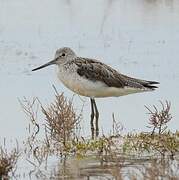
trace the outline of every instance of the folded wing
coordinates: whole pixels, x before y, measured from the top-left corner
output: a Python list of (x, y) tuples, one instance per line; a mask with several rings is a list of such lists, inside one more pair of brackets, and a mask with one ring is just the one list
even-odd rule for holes
[(74, 61), (77, 66), (77, 73), (81, 76), (86, 78), (92, 81), (98, 81), (102, 82), (107, 85), (106, 86), (119, 88), (128, 87), (144, 89), (153, 90), (157, 88), (156, 84), (159, 84), (159, 82), (143, 80), (134, 78), (121, 74), (114, 69), (107, 65), (99, 61), (86, 58), (83, 58), (77, 57)]

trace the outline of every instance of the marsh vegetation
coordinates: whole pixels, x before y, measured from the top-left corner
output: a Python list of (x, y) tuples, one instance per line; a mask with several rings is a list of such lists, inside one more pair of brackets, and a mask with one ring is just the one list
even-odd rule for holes
[[(124, 179), (127, 177), (131, 179), (158, 179), (162, 178), (175, 179), (179, 178), (179, 131), (172, 132), (167, 128), (168, 122), (172, 121), (172, 116), (170, 112), (171, 106), (171, 102), (159, 102), (159, 106), (145, 107), (149, 115), (149, 132), (130, 133), (124, 134), (120, 122), (116, 122), (115, 118), (113, 113), (111, 132), (109, 135), (101, 134), (100, 138), (92, 139), (89, 137), (82, 137), (81, 132), (82, 110), (77, 113), (73, 105), (73, 98), (67, 99), (62, 92), (60, 95), (55, 88), (55, 98), (53, 102), (47, 106), (43, 105), (38, 98), (33, 98), (32, 100), (22, 99), (20, 103), (29, 120), (28, 132), (28, 136), (23, 145), (20, 152), (16, 148), (11, 152), (6, 152), (1, 146), (0, 162), (0, 177), (18, 176), (14, 172), (18, 160), (21, 156), (26, 159), (26, 162), (30, 164), (32, 168), (28, 173), (31, 178), (35, 177), (38, 179), (88, 179), (92, 178), (117, 179)], [(41, 112), (44, 121), (40, 122), (38, 118)]]
[[(0, 132), (0, 179), (126, 179), (179, 179), (178, 131), (179, 123), (178, 119), (179, 115), (178, 106), (179, 76), (178, 72), (179, 66), (178, 59), (179, 0), (128, 0), (114, 1), (110, 0), (102, 1), (77, 1), (65, 0), (43, 1), (44, 7), (41, 1), (32, 0), (28, 1), (21, 0), (15, 1), (8, 1), (0, 0), (0, 87), (1, 91), (0, 96), (1, 101), (0, 106), (1, 121)], [(51, 59), (55, 49), (65, 46), (73, 48), (82, 56), (96, 58), (125, 74), (159, 81), (161, 85), (159, 89), (153, 93), (115, 99), (100, 100), (99, 105), (101, 122), (99, 138), (92, 140), (90, 136), (89, 109), (82, 107), (80, 98), (72, 97), (68, 90), (59, 84), (58, 92), (65, 92), (65, 94), (56, 92), (54, 97), (51, 88), (51, 84), (58, 84), (55, 80), (56, 76), (50, 67), (36, 75), (32, 74), (31, 69)], [(144, 104), (155, 104), (155, 107), (143, 108)], [(170, 100), (171, 104), (164, 101), (166, 99)], [(20, 98), (20, 105), (16, 98)], [(162, 99), (162, 104), (157, 100)]]

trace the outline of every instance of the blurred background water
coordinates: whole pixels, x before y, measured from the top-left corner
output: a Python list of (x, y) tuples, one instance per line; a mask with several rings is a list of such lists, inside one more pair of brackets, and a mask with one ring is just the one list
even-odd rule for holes
[[(28, 122), (17, 99), (25, 97), (30, 98), (37, 96), (43, 103), (47, 104), (54, 100), (54, 92), (52, 85), (54, 84), (59, 92), (65, 92), (65, 96), (72, 97), (73, 93), (58, 82), (54, 68), (52, 66), (37, 72), (31, 72), (32, 69), (52, 59), (57, 48), (68, 46), (72, 48), (79, 56), (95, 58), (115, 68), (119, 71), (128, 75), (149, 80), (159, 81), (161, 83), (159, 88), (154, 92), (130, 95), (125, 97), (113, 98), (97, 99), (97, 102), (100, 114), (100, 132), (109, 133), (112, 126), (112, 113), (114, 113), (117, 120), (121, 122), (125, 128), (125, 132), (134, 131), (147, 131), (148, 115), (144, 105), (160, 105), (159, 100), (165, 101), (166, 100), (171, 101), (172, 105), (171, 111), (174, 118), (169, 125), (170, 129), (175, 130), (179, 128), (179, 113), (178, 109), (179, 105), (178, 95), (179, 89), (179, 48), (178, 44), (179, 40), (179, 0), (97, 0), (86, 1), (80, 0), (55, 0), (51, 1), (45, 0), (41, 1), (31, 0), (0, 0), (0, 101), (0, 139), (5, 138), (23, 140), (27, 133), (26, 129)], [(88, 136), (90, 133), (89, 119), (90, 107), (89, 99), (82, 97), (85, 101), (84, 105), (82, 126), (84, 136)], [(84, 102), (79, 97), (75, 95), (74, 102), (75, 107), (80, 111)]]

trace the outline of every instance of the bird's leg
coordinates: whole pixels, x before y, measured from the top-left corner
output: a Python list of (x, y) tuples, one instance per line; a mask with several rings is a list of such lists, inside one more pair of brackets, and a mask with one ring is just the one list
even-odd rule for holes
[(96, 124), (96, 129), (95, 134), (96, 132), (96, 137), (98, 137), (99, 133), (99, 125), (98, 124), (99, 114), (95, 100), (94, 98), (93, 100), (95, 111), (96, 122), (95, 126)]
[(94, 139), (94, 126), (93, 122), (94, 118), (94, 101), (91, 97), (90, 99), (91, 103), (91, 120), (90, 124), (91, 122), (91, 127), (92, 139)]

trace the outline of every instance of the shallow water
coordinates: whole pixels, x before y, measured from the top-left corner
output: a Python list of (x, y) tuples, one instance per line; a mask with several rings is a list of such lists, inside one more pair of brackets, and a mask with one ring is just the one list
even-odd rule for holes
[[(160, 105), (158, 101), (163, 100), (171, 101), (172, 105), (171, 111), (174, 118), (169, 125), (169, 129), (176, 130), (179, 126), (178, 96), (179, 88), (179, 56), (178, 52), (179, 48), (178, 44), (179, 40), (179, 1), (177, 0), (111, 0), (88, 1), (78, 0), (73, 1), (69, 0), (40, 1), (30, 0), (25, 1), (21, 0), (12, 1), (6, 0), (0, 0), (0, 87), (1, 91), (0, 96), (1, 101), (0, 106), (1, 123), (0, 130), (0, 142), (5, 136), (8, 140), (16, 138), (20, 141), (24, 139), (27, 133), (26, 129), (28, 122), (19, 104), (18, 99), (24, 96), (30, 98), (37, 96), (40, 100), (46, 104), (52, 101), (54, 97), (54, 92), (52, 85), (54, 84), (59, 92), (65, 92), (66, 97), (72, 97), (73, 93), (67, 89), (57, 80), (54, 67), (50, 67), (37, 72), (31, 72), (31, 69), (52, 59), (57, 48), (64, 46), (68, 46), (74, 49), (79, 56), (90, 57), (99, 59), (103, 62), (108, 64), (125, 74), (140, 78), (151, 80), (155, 80), (160, 82), (160, 88), (154, 92), (149, 93), (137, 94), (116, 98), (98, 99), (97, 101), (100, 114), (100, 130), (107, 134), (109, 133), (112, 126), (112, 113), (115, 113), (116, 120), (120, 120), (125, 128), (125, 132), (134, 131), (147, 131), (148, 116), (144, 105)], [(85, 100), (82, 125), (84, 128), (83, 132), (84, 136), (90, 135), (89, 118), (90, 106), (88, 98), (81, 98)], [(77, 96), (75, 96), (75, 107), (80, 110), (84, 102)]]

